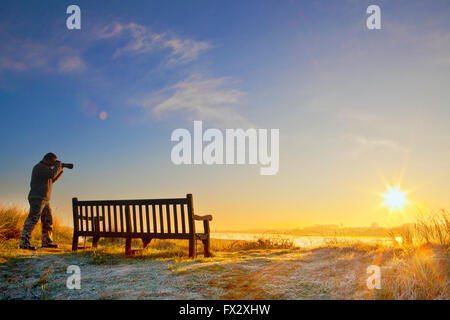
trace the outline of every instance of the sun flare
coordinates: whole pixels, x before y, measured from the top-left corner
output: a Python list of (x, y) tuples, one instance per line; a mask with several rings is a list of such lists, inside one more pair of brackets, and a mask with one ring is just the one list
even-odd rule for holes
[(385, 203), (384, 201), (383, 205), (389, 206), (391, 211), (393, 211), (397, 209), (401, 211), (402, 209), (403, 211), (403, 205), (408, 204), (409, 202), (406, 198), (406, 194), (409, 192), (403, 192), (401, 191), (399, 186), (393, 187), (387, 186), (388, 192), (382, 195), (385, 199)]

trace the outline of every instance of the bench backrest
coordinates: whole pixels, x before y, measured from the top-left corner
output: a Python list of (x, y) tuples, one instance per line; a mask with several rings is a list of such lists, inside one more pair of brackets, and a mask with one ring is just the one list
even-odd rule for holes
[(72, 198), (73, 204), (74, 231), (80, 234), (89, 234), (94, 233), (109, 234), (112, 236), (125, 236), (128, 234), (145, 233), (186, 236), (194, 234), (195, 232), (193, 201), (192, 194), (187, 194), (186, 198), (158, 199), (114, 200), (95, 200), (81, 201), (76, 198)]

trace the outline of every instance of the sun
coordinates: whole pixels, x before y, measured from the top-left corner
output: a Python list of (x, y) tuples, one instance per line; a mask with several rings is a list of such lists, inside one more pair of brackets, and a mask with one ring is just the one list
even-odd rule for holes
[(403, 205), (408, 204), (409, 202), (406, 198), (406, 194), (409, 192), (403, 192), (401, 191), (399, 186), (393, 187), (387, 186), (388, 192), (381, 195), (385, 198), (385, 202), (382, 204), (390, 206), (390, 210), (393, 211), (397, 209), (401, 211), (403, 210)]

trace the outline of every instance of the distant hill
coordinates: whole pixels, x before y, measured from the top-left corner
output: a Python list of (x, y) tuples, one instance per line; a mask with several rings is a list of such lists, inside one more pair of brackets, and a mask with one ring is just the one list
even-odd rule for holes
[(282, 234), (300, 236), (341, 236), (364, 237), (386, 237), (390, 234), (399, 234), (401, 230), (403, 230), (411, 226), (411, 224), (405, 224), (397, 227), (389, 228), (379, 226), (375, 224), (367, 227), (346, 227), (333, 224), (328, 225), (316, 225), (302, 228), (288, 229), (250, 229), (237, 231), (235, 230), (219, 231), (222, 232), (228, 232), (232, 233), (236, 232), (247, 233), (267, 233)]

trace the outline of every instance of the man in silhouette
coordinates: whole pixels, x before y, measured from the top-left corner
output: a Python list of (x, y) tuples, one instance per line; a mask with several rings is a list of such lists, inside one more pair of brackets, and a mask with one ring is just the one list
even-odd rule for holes
[(57, 248), (57, 245), (52, 242), (52, 211), (50, 205), (51, 192), (53, 183), (57, 181), (61, 176), (63, 171), (61, 162), (57, 160), (57, 156), (52, 153), (47, 153), (44, 157), (42, 161), (35, 165), (32, 171), (31, 182), (30, 184), (31, 188), (28, 197), (30, 208), (29, 214), (24, 224), (20, 241), (20, 249), (35, 250), (37, 249), (30, 244), (31, 233), (37, 223), (41, 218), (42, 228), (42, 247), (47, 248)]

